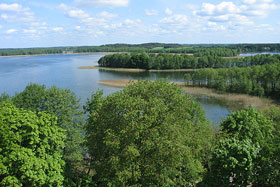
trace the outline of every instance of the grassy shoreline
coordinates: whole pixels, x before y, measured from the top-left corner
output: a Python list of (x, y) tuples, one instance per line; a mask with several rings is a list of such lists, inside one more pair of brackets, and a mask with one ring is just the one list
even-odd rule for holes
[[(254, 107), (260, 109), (264, 109), (276, 103), (273, 100), (265, 98), (260, 98), (260, 97), (243, 94), (225, 93), (219, 93), (217, 92), (213, 89), (197, 87), (189, 87), (185, 86), (185, 83), (181, 82), (171, 82), (178, 85), (187, 93), (196, 96), (205, 96), (224, 101), (227, 105), (232, 105), (232, 103), (239, 106), (241, 108), (245, 108), (250, 106), (250, 105)], [(123, 88), (129, 84), (130, 83), (137, 82), (137, 80), (104, 80), (97, 82), (100, 84), (113, 87)]]
[(128, 72), (146, 72), (144, 71), (151, 72), (192, 72), (198, 70), (196, 69), (172, 69), (156, 70), (153, 69), (149, 70), (144, 69), (130, 68), (112, 68), (96, 66), (80, 66), (76, 68), (81, 69), (101, 69), (111, 71)]

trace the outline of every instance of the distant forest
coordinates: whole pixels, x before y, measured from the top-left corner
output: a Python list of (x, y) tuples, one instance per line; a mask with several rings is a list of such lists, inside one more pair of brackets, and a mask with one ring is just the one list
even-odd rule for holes
[(25, 55), (48, 54), (78, 53), (103, 52), (135, 52), (158, 53), (191, 53), (195, 56), (199, 57), (204, 56), (219, 56), (226, 57), (235, 56), (240, 53), (253, 52), (280, 52), (280, 44), (223, 44), (191, 44), (187, 45), (179, 44), (152, 43), (146, 43), (144, 44), (112, 44), (97, 46), (80, 46), (76, 47), (72, 46), (64, 47), (35, 48), (16, 48), (12, 49), (10, 48), (4, 49), (0, 49), (0, 56)]
[(196, 57), (192, 55), (180, 54), (175, 54), (161, 53), (157, 54), (141, 53), (127, 53), (123, 54), (113, 54), (102, 57), (98, 62), (101, 67), (122, 68), (137, 68), (149, 70), (152, 69), (160, 70), (169, 69), (193, 69), (194, 72), (185, 74), (185, 81), (187, 85), (212, 88), (224, 92), (237, 93), (241, 93), (259, 96), (273, 97), (278, 100), (280, 92), (280, 84), (279, 80), (280, 74), (280, 55), (277, 54), (273, 55), (268, 54), (262, 55), (249, 56), (242, 58), (228, 58), (216, 56), (208, 56)]
[(171, 54), (165, 53), (156, 54), (140, 53), (133, 53), (131, 54), (117, 54), (107, 55), (103, 57), (98, 61), (99, 65), (103, 67), (124, 68), (129, 68), (152, 69), (189, 69), (212, 68), (221, 68), (240, 67), (244, 67), (267, 64), (276, 63), (280, 63), (280, 55), (262, 55), (250, 56), (242, 58), (224, 58), (217, 56), (208, 56), (196, 57), (192, 55)]
[(190, 74), (185, 74), (185, 81), (187, 85), (203, 87), (213, 88), (219, 91), (233, 93), (241, 93), (253, 95), (263, 97), (263, 96), (272, 97), (279, 100), (280, 88), (280, 79), (279, 81), (280, 73), (280, 63), (271, 63), (273, 64), (257, 65), (257, 66), (238, 68), (240, 67), (226, 68), (222, 68), (218, 69), (208, 68), (201, 69)]

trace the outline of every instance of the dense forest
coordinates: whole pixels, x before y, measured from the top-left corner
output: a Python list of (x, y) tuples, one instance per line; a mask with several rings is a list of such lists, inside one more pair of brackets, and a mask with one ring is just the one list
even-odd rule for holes
[(187, 45), (179, 44), (152, 43), (146, 43), (144, 44), (112, 44), (97, 46), (74, 46), (60, 47), (38, 48), (31, 48), (9, 49), (0, 49), (0, 56), (23, 55), (49, 54), (77, 53), (103, 52), (135, 52), (158, 53), (191, 53), (198, 57), (205, 56), (214, 56), (229, 57), (236, 56), (240, 53), (253, 52), (280, 52), (280, 44), (223, 44), (225, 45), (219, 44), (206, 45), (200, 44), (191, 44)]
[(172, 54), (164, 53), (157, 54), (137, 53), (132, 53), (130, 54), (115, 54), (107, 55), (101, 58), (98, 62), (99, 65), (103, 67), (124, 68), (129, 68), (152, 69), (188, 69), (211, 68), (219, 68), (240, 67), (244, 67), (274, 63), (280, 63), (280, 55), (262, 55), (250, 56), (242, 58), (224, 58), (216, 56), (203, 56), (198, 58), (191, 55)]
[(161, 47), (163, 45), (158, 45), (160, 47), (150, 48), (149, 49), (150, 45), (137, 45), (133, 46), (127, 45), (118, 45), (114, 46), (110, 45), (91, 47), (68, 47), (46, 48), (40, 48), (18, 49), (0, 49), (0, 56), (19, 55), (24, 55), (47, 54), (51, 54), (74, 53), (80, 53), (103, 52), (135, 52), (158, 53), (192, 53), (196, 56), (210, 55), (221, 56), (234, 56), (238, 55), (238, 54), (236, 49), (218, 48), (196, 48), (188, 47), (174, 48), (177, 46), (169, 44), (170, 45), (164, 45), (164, 47)]
[(239, 53), (240, 52), (244, 53), (251, 52), (279, 52), (280, 50), (280, 44), (267, 44), (263, 43), (265, 44), (236, 44), (225, 46), (228, 48), (233, 49), (237, 49)]
[(227, 68), (215, 69), (211, 68), (201, 69), (191, 74), (186, 74), (185, 77), (186, 84), (196, 86), (201, 86), (210, 88), (214, 88), (220, 91), (224, 92), (239, 93), (243, 93), (262, 97), (263, 96), (275, 97), (273, 98), (279, 99), (280, 91), (280, 63), (274, 63), (272, 64), (260, 65), (242, 68), (235, 67), (233, 68)]
[(43, 85), (29, 84), (24, 91), (11, 96), (2, 93), (0, 100), (0, 186), (114, 186), (271, 186), (279, 186), (280, 156), (280, 108), (273, 106), (265, 110), (260, 111), (250, 108), (234, 112), (221, 122), (219, 131), (214, 131), (199, 103), (195, 102), (191, 96), (185, 94), (177, 85), (169, 83), (165, 80), (152, 81), (140, 81), (131, 85), (120, 91), (105, 97), (101, 90), (94, 93), (81, 110), (80, 103), (73, 92), (68, 89), (60, 89), (55, 87), (47, 88)]

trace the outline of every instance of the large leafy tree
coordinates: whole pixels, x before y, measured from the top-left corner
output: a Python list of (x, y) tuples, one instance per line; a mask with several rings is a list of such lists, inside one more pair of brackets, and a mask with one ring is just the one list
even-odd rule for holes
[(273, 175), (270, 177), (270, 181), (275, 182), (273, 183), (277, 185), (275, 186), (280, 186), (280, 179), (279, 181), (280, 173), (280, 107), (278, 107), (273, 105), (263, 111), (264, 115), (265, 115), (274, 122), (275, 126), (273, 133), (273, 142), (271, 147), (272, 149), (273, 157), (274, 158), (270, 159), (274, 161), (269, 165), (273, 165), (274, 169)]
[(35, 114), (34, 112), (20, 109), (8, 102), (1, 102), (0, 105), (0, 186), (12, 186), (16, 187), (23, 186), (62, 186), (64, 177), (62, 176), (64, 163), (62, 156), (62, 150), (64, 146), (64, 142), (65, 136), (63, 131), (64, 130), (57, 126), (55, 117), (51, 115), (41, 112)]
[(83, 124), (82, 113), (80, 109), (79, 101), (74, 93), (68, 89), (61, 89), (54, 86), (48, 89), (43, 85), (34, 84), (30, 84), (21, 92), (12, 97), (12, 101), (17, 107), (37, 112), (45, 111), (50, 114), (57, 116), (57, 122), (58, 126), (64, 129), (66, 134), (65, 147), (63, 153), (63, 158), (66, 162), (65, 173), (67, 185), (72, 182), (77, 183), (74, 175), (76, 175), (78, 170), (76, 168), (81, 165), (81, 162), (83, 158), (82, 153), (83, 150), (82, 147), (83, 140), (82, 135), (82, 122)]
[(206, 184), (210, 183), (215, 186), (229, 186), (233, 185), (240, 186), (252, 185), (261, 186), (276, 186), (279, 176), (279, 159), (276, 159), (275, 154), (279, 146), (275, 142), (278, 138), (275, 133), (275, 124), (269, 119), (252, 108), (238, 111), (227, 117), (221, 124), (221, 132), (226, 134), (225, 137), (220, 140), (213, 154), (213, 157), (211, 161), (211, 167)]
[(213, 136), (213, 132), (200, 105), (192, 100), (190, 96), (184, 94), (178, 86), (161, 80), (153, 82), (149, 81), (141, 81), (130, 85), (123, 90), (103, 98), (101, 91), (93, 94), (91, 100), (87, 104), (86, 109), (89, 113), (87, 127), (87, 144), (91, 161), (91, 167), (96, 173), (94, 177), (98, 185), (105, 186), (128, 186), (132, 185), (155, 186), (185, 185), (195, 183), (200, 180), (205, 170), (204, 166), (207, 162)]

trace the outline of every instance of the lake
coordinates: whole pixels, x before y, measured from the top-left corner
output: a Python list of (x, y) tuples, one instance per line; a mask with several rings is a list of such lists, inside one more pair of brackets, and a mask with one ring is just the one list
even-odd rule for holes
[(273, 55), (278, 54), (280, 54), (280, 52), (261, 52), (259, 53), (242, 53), (239, 55), (244, 57), (248, 56), (263, 55), (269, 54)]
[[(103, 90), (105, 95), (121, 90), (121, 89), (98, 84), (99, 81), (104, 80), (117, 80), (122, 79), (145, 80), (147, 79), (154, 80), (161, 78), (166, 78), (171, 81), (183, 82), (183, 77), (184, 73), (180, 72), (137, 72), (139, 73), (131, 72), (117, 72), (95, 69), (76, 69), (80, 66), (88, 66), (97, 65), (97, 61), (106, 54), (98, 53), (93, 53), (91, 54), (67, 54), (34, 56), (14, 57), (4, 57), (0, 58), (0, 94), (5, 92), (10, 95), (14, 95), (17, 92), (23, 91), (28, 84), (33, 83), (43, 84), (50, 88), (53, 84), (54, 85), (60, 88), (68, 88), (72, 90), (83, 103), (90, 97), (92, 93), (98, 90)], [(218, 123), (230, 113), (228, 107), (222, 103), (206, 97), (200, 97), (196, 99), (199, 103), (200, 102), (206, 113), (206, 117), (214, 124)]]

